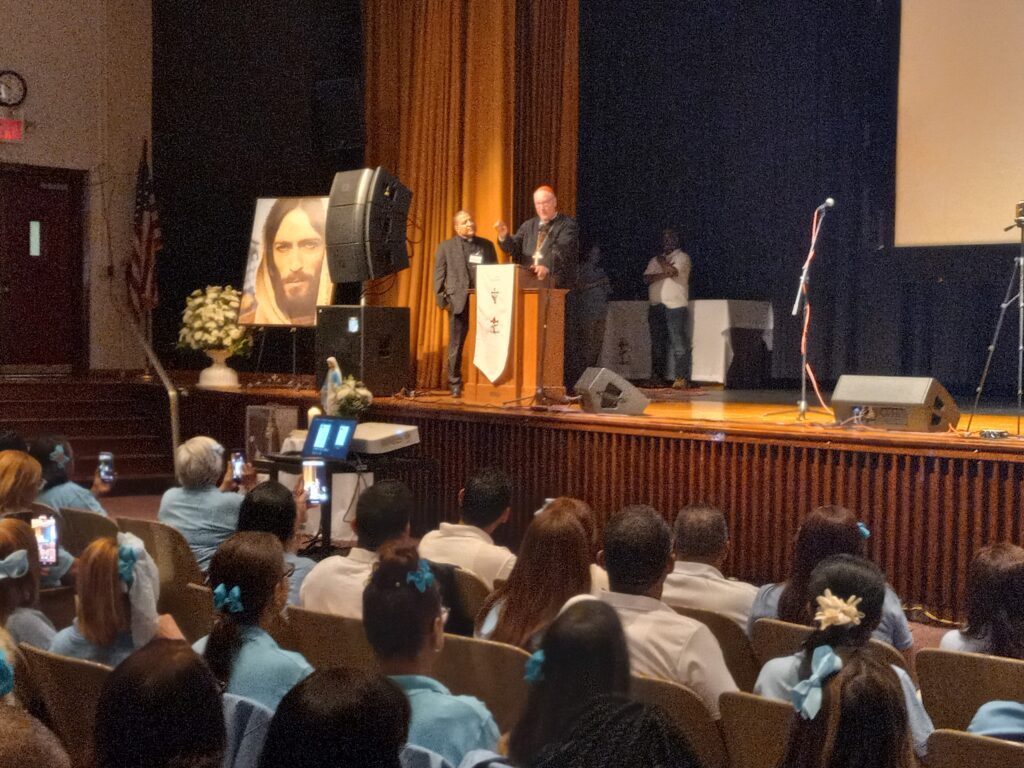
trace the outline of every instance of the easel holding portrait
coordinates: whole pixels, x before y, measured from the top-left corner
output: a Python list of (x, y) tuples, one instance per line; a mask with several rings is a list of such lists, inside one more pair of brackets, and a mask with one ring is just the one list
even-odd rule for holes
[(330, 278), (327, 265), (325, 228), (328, 197), (282, 197), (278, 198), (259, 198), (256, 202), (238, 323), (253, 327), (256, 337), (255, 371), (262, 370), (264, 353), (269, 336), (279, 334), (279, 329), (287, 331), (291, 349), (291, 380), (283, 383), (287, 386), (298, 387), (299, 356), (302, 352), (302, 370), (312, 369), (317, 305), (329, 305), (333, 302), (335, 285)]

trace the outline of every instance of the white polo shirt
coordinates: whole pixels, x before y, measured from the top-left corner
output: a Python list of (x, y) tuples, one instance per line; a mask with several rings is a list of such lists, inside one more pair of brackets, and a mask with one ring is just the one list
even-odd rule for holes
[(306, 575), (300, 590), (301, 608), (361, 620), (363, 615), (363, 592), (369, 580), (378, 557), (375, 552), (356, 547), (351, 549), (348, 556), (330, 556), (319, 563)]
[[(675, 249), (665, 258), (679, 273), (675, 276), (662, 279), (649, 284), (649, 303), (653, 305), (661, 304), (670, 310), (688, 306), (688, 291), (689, 281), (692, 265), (690, 257), (680, 249)], [(651, 275), (662, 273), (664, 269), (656, 256), (650, 260), (644, 274)]]
[(562, 610), (582, 600), (599, 599), (615, 609), (620, 619), (628, 643), (632, 673), (673, 681), (687, 686), (700, 696), (714, 718), (719, 718), (718, 700), (722, 692), (739, 690), (726, 665), (720, 646), (712, 633), (704, 624), (678, 614), (664, 602), (648, 597), (605, 591), (596, 597), (582, 595), (570, 599)]
[(661, 600), (669, 606), (713, 611), (726, 616), (734, 621), (746, 632), (749, 614), (759, 588), (749, 583), (728, 579), (715, 567), (707, 564), (677, 560), (673, 571), (666, 579)]
[(495, 545), (491, 536), (476, 526), (460, 524), (441, 523), (438, 530), (426, 534), (420, 542), (418, 550), (421, 557), (434, 562), (454, 565), (472, 572), (478, 576), (492, 589), (495, 580), (507, 580), (517, 559), (508, 548)]

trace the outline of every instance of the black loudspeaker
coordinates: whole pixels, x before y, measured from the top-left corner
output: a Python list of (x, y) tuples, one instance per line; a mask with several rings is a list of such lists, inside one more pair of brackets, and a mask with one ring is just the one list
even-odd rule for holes
[(406, 224), (412, 193), (384, 168), (367, 169), (336, 173), (332, 184), (326, 221), (327, 258), (331, 280), (336, 283), (359, 282), (384, 276), (407, 268), (409, 263), (406, 239)]
[(948, 392), (936, 379), (928, 377), (904, 377), (843, 375), (838, 381), (832, 397), (832, 406), (837, 422), (855, 421), (882, 429), (921, 432), (947, 432), (950, 426), (956, 427), (960, 417), (960, 412), (955, 402)]
[(316, 151), (321, 154), (363, 149), (365, 144), (363, 91), (360, 79), (353, 76), (319, 81), (314, 84), (312, 109), (313, 127)]
[(577, 394), (582, 396), (581, 404), (584, 411), (591, 413), (614, 413), (628, 415), (638, 415), (643, 413), (650, 401), (640, 390), (616, 373), (606, 368), (591, 367), (586, 370), (573, 387)]
[(344, 376), (351, 375), (365, 384), (375, 396), (385, 397), (395, 394), (407, 385), (409, 373), (409, 309), (404, 307), (352, 306), (319, 306), (317, 310), (317, 321), (315, 342), (317, 386), (322, 387), (326, 374), (328, 357), (335, 357)]

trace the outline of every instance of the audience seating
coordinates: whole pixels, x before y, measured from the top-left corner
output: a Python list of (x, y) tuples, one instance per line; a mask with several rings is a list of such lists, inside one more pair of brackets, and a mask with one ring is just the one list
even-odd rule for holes
[(732, 768), (776, 768), (784, 756), (791, 721), (795, 711), (790, 704), (744, 692), (726, 692), (720, 698), (721, 725), (727, 751)]
[(114, 521), (100, 514), (87, 510), (73, 508), (61, 507), (60, 512), (64, 524), (59, 532), (61, 546), (77, 558), (91, 542), (98, 538), (115, 537), (119, 531), (118, 526)]
[(915, 659), (921, 687), (922, 701), (936, 728), (965, 730), (981, 705), (992, 700), (1021, 700), (1024, 695), (1024, 661), (980, 654), (955, 652), (936, 649), (923, 649)]
[(274, 636), (281, 646), (301, 653), (314, 668), (343, 666), (376, 671), (379, 667), (373, 651), (366, 638), (362, 622), (357, 619), (347, 618), (331, 614), (317, 612), (291, 606), (286, 612), (288, 631), (284, 637)]
[[(813, 631), (812, 627), (787, 622), (776, 619), (764, 618), (755, 622), (751, 639), (752, 649), (762, 665), (770, 659), (791, 655), (800, 650), (803, 644)], [(870, 643), (891, 664), (907, 669), (906, 657), (889, 644), (871, 638)]]
[(208, 587), (196, 584), (187, 584), (182, 592), (177, 606), (179, 610), (174, 616), (176, 623), (190, 644), (209, 634), (213, 624), (214, 613), (212, 592)]
[(76, 615), (76, 593), (74, 587), (66, 586), (40, 589), (39, 594), (39, 609), (53, 624), (56, 629), (60, 630), (71, 625)]
[(490, 641), (446, 634), (444, 647), (435, 666), (435, 677), (453, 693), (474, 696), (484, 702), (492, 714), (502, 733), (509, 732), (518, 719), (526, 700), (529, 688), (524, 678), (525, 668), (529, 655), (518, 647)]
[(705, 768), (728, 768), (728, 759), (720, 728), (698, 695), (688, 687), (674, 682), (637, 675), (632, 676), (632, 694), (635, 699), (644, 703), (658, 705), (684, 732)]
[(928, 741), (928, 751), (927, 768), (1024, 768), (1024, 744), (1017, 743), (953, 730), (940, 729), (933, 732)]
[(160, 598), (158, 608), (161, 613), (169, 613), (175, 616), (183, 615), (188, 608), (188, 597), (183, 595), (187, 584), (204, 584), (204, 576), (184, 537), (175, 528), (156, 521), (121, 517), (116, 519), (121, 531), (134, 534), (142, 540), (146, 549), (157, 565), (160, 575)]
[(485, 602), (491, 591), (480, 577), (470, 571), (459, 568), (454, 568), (455, 580), (460, 602), (467, 616), (475, 622)]
[(746, 634), (733, 619), (716, 612), (698, 609), (673, 606), (676, 612), (705, 624), (715, 636), (721, 646), (726, 664), (740, 690), (745, 691), (752, 691), (760, 670), (761, 665)]
[(27, 660), (32, 677), (41, 693), (51, 726), (69, 754), (74, 765), (87, 765), (90, 758), (95, 712), (102, 686), (111, 669), (101, 664), (62, 656), (43, 651), (23, 643), (20, 647)]

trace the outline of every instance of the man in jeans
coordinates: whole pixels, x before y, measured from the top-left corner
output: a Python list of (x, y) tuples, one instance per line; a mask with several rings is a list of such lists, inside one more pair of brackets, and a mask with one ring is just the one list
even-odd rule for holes
[(663, 377), (672, 383), (673, 388), (687, 388), (690, 369), (690, 341), (688, 331), (688, 290), (692, 259), (682, 250), (678, 233), (673, 229), (665, 229), (662, 234), (662, 252), (650, 260), (643, 276), (649, 289), (649, 315), (652, 349), (652, 380), (657, 381)]

